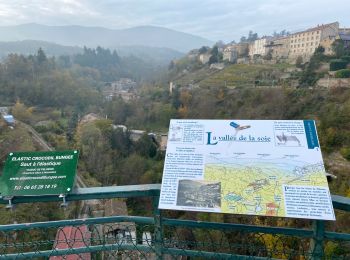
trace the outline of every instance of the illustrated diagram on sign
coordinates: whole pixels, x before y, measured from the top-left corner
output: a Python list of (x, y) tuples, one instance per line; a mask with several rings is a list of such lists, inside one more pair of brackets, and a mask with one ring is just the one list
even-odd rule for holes
[(278, 145), (291, 146), (301, 146), (300, 140), (299, 140), (297, 136), (293, 135), (287, 135), (282, 132), (281, 134), (277, 134), (276, 137), (277, 141), (276, 139)]
[(244, 125), (242, 126), (232, 121), (230, 124), (230, 126), (234, 128), (235, 129), (235, 133), (234, 136), (236, 136), (237, 135), (239, 131), (241, 131), (245, 129), (247, 129), (251, 127), (250, 125)]
[(169, 135), (169, 141), (174, 142), (181, 142), (183, 137), (183, 129), (180, 125), (172, 124), (171, 126), (170, 124)]

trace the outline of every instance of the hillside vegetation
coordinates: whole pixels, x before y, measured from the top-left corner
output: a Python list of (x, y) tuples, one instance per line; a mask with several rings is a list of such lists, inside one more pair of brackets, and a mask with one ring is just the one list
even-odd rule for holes
[(286, 82), (281, 80), (281, 76), (285, 74), (289, 68), (293, 71), (294, 65), (284, 63), (282, 64), (227, 64), (223, 70), (211, 69), (207, 66), (196, 67), (191, 70), (180, 73), (173, 77), (174, 79), (174, 83), (180, 86), (187, 86), (190, 84), (194, 84), (200, 87), (221, 87), (226, 86), (230, 88), (241, 87), (269, 86), (283, 85)]

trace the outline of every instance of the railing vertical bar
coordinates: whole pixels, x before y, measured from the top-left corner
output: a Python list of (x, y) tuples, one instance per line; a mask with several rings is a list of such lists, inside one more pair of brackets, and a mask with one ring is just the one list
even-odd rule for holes
[(154, 196), (153, 199), (153, 207), (154, 223), (155, 221), (154, 228), (155, 250), (156, 254), (156, 259), (160, 260), (163, 259), (163, 233), (161, 219), (161, 213), (158, 207), (159, 200), (159, 196)]
[(324, 253), (324, 246), (323, 248), (325, 233), (325, 228), (324, 221), (320, 220), (314, 220), (312, 223), (313, 233), (313, 237), (310, 244), (310, 251), (313, 260), (318, 260), (323, 259)]

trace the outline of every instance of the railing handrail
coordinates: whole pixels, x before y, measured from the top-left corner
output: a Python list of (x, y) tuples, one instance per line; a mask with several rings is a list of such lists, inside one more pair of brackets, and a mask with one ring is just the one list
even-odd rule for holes
[[(76, 188), (70, 193), (65, 196), (65, 201), (78, 201), (83, 200), (102, 199), (119, 198), (142, 197), (150, 197), (159, 196), (161, 184), (145, 184), (143, 185), (136, 185), (114, 186), (101, 187), (83, 188)], [(44, 195), (40, 196), (29, 196), (15, 197), (11, 198), (12, 204), (31, 203), (36, 202), (58, 202), (63, 200), (57, 195)], [(334, 208), (339, 210), (350, 211), (350, 198), (337, 195), (331, 195)], [(4, 197), (0, 197), (0, 204), (8, 204), (9, 198)]]
[[(66, 195), (65, 201), (73, 201), (101, 199), (141, 197), (151, 197), (153, 202), (153, 217), (131, 216), (119, 216), (64, 220), (6, 225), (0, 225), (0, 232), (8, 232), (24, 230), (51, 228), (57, 228), (67, 226), (72, 226), (102, 224), (124, 222), (145, 225), (150, 225), (154, 227), (153, 242), (153, 250), (150, 245), (146, 246), (137, 244), (133, 245), (132, 249), (147, 252), (153, 251), (156, 255), (156, 259), (162, 259), (162, 254), (182, 255), (208, 257), (216, 257), (229, 258), (234, 256), (240, 258), (251, 257), (224, 253), (209, 252), (184, 249), (170, 248), (164, 245), (163, 236), (163, 227), (178, 227), (220, 230), (240, 231), (244, 233), (268, 234), (275, 235), (294, 236), (302, 238), (310, 238), (310, 253), (314, 259), (322, 259), (324, 252), (324, 239), (329, 239), (343, 241), (350, 241), (350, 234), (325, 231), (324, 221), (316, 220), (312, 221), (313, 227), (310, 229), (249, 225), (245, 224), (227, 223), (174, 219), (164, 218), (158, 208), (158, 204), (160, 192), (160, 184), (149, 184), (147, 185), (139, 185), (117, 186), (86, 188), (76, 188), (71, 193)], [(24, 258), (35, 256), (48, 256), (100, 251), (113, 250), (132, 250), (126, 245), (105, 244), (103, 245), (86, 245), (85, 247), (60, 250), (51, 250), (35, 252), (20, 252), (17, 254), (0, 254), (0, 259)], [(42, 196), (26, 196), (9, 198), (3, 197), (0, 198), (0, 204), (8, 204), (10, 199), (12, 204), (30, 203), (37, 202), (59, 202), (63, 199), (57, 195), (46, 195)], [(332, 195), (333, 208), (350, 212), (350, 198), (340, 196), (336, 195)], [(259, 258), (259, 255), (253, 258)]]
[[(103, 199), (118, 198), (141, 197), (146, 197), (159, 196), (160, 192), (160, 184), (148, 184), (144, 185), (136, 185), (114, 186), (101, 187), (83, 188), (76, 188), (70, 193), (65, 196), (65, 201), (79, 201), (84, 200)], [(12, 204), (30, 203), (37, 202), (57, 202), (62, 201), (61, 197), (57, 195), (42, 195), (40, 196), (30, 196), (12, 197), (11, 200)], [(8, 204), (9, 198), (5, 197), (0, 197), (0, 204)]]

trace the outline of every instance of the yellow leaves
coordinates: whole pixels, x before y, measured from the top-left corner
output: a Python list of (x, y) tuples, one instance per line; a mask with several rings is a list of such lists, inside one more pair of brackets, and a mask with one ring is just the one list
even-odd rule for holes
[(192, 99), (192, 95), (189, 90), (185, 90), (181, 91), (179, 100), (180, 100), (181, 105), (178, 109), (178, 114), (180, 118), (187, 118), (189, 110), (188, 108)]
[(180, 96), (180, 100), (183, 106), (187, 106), (189, 105), (192, 98), (192, 94), (187, 90), (185, 91), (181, 91)]
[(188, 114), (188, 107), (184, 106), (180, 107), (179, 106), (178, 113), (180, 118), (187, 118)]
[(27, 108), (24, 104), (19, 101), (21, 100), (17, 100), (16, 103), (12, 109), (12, 112), (15, 118), (22, 121), (28, 121), (30, 120), (34, 109), (33, 107), (29, 108)]

